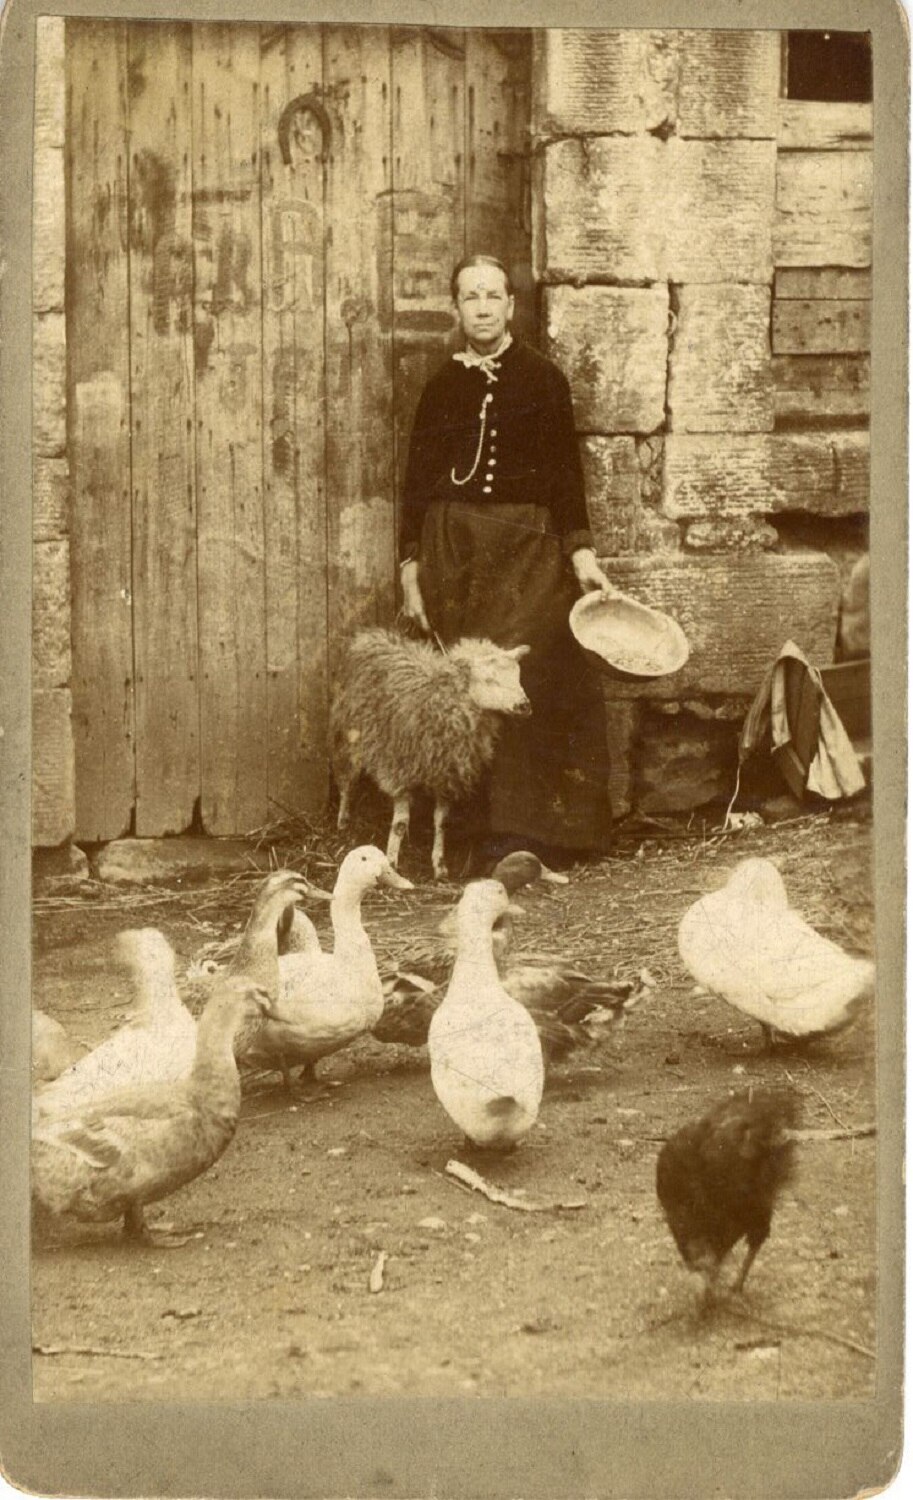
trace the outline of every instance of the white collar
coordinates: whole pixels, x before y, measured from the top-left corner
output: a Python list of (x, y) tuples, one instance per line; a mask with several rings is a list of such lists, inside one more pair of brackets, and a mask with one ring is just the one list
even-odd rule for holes
[(464, 351), (454, 353), (451, 358), (469, 368), (480, 368), (489, 384), (496, 382), (498, 377), (496, 373), (500, 359), (513, 342), (511, 333), (507, 331), (496, 349), (488, 354), (482, 355), (470, 348)]

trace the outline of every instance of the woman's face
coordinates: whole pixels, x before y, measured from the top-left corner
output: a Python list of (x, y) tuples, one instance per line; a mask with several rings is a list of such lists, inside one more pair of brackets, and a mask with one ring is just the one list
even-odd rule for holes
[(461, 328), (472, 348), (479, 354), (491, 353), (500, 344), (513, 314), (514, 300), (507, 291), (504, 273), (495, 266), (482, 265), (465, 268), (461, 271), (457, 283), (456, 310)]

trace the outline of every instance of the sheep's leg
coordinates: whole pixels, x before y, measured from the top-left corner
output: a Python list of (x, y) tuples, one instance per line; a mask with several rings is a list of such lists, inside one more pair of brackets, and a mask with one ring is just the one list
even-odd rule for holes
[(410, 818), (410, 798), (408, 792), (394, 796), (393, 812), (386, 853), (391, 865), (397, 869), (400, 849), (403, 840), (408, 833)]
[(448, 804), (442, 801), (436, 801), (434, 809), (434, 836), (432, 852), (432, 866), (435, 879), (446, 879), (448, 874), (444, 853), (444, 833), (445, 825), (450, 809)]
[(348, 825), (350, 814), (351, 794), (354, 777), (350, 775), (344, 776), (338, 773), (337, 778), (340, 798), (337, 819), (337, 827), (342, 830)]

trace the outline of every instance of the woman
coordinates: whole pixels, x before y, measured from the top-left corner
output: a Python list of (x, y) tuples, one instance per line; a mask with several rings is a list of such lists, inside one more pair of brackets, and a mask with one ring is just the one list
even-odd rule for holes
[(616, 592), (598, 563), (588, 525), (582, 471), (568, 383), (554, 364), (510, 335), (514, 301), (506, 268), (493, 257), (478, 254), (458, 263), (450, 280), (455, 312), (467, 344), (435, 373), (422, 393), (414, 421), (403, 494), (400, 546), (404, 614), (446, 644), (464, 635), (485, 636), (506, 647), (527, 643), (532, 648), (522, 667), (523, 683), (534, 709), (530, 720), (505, 721), (491, 774), (489, 859), (530, 844), (551, 856), (605, 849), (610, 833), (605, 713), (600, 686), (571, 634), (567, 615), (581, 588)]

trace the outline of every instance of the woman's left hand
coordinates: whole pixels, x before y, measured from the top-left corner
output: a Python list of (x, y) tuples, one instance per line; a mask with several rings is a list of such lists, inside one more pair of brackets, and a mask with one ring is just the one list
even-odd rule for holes
[(587, 547), (576, 549), (571, 555), (570, 561), (579, 585), (583, 591), (598, 589), (607, 597), (612, 597), (620, 592), (611, 582), (599, 564), (594, 549)]

